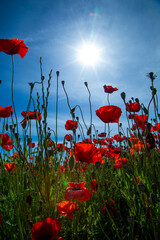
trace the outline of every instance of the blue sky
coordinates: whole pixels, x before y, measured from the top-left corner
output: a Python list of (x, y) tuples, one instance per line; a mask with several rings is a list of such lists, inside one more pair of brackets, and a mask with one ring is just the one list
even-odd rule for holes
[[(127, 98), (127, 102), (132, 97), (138, 97), (146, 106), (151, 97), (150, 86), (150, 82), (146, 75), (149, 72), (155, 72), (158, 77), (155, 81), (155, 85), (159, 90), (160, 86), (159, 78), (160, 71), (160, 1), (156, 0), (116, 0), (112, 1), (108, 0), (59, 0), (55, 1), (51, 0), (40, 1), (36, 0), (22, 1), (12, 1), (10, 0), (1, 2), (0, 29), (0, 38), (18, 38), (23, 40), (29, 49), (23, 60), (19, 55), (14, 55), (15, 70), (14, 95), (17, 115), (20, 122), (23, 118), (20, 113), (26, 109), (29, 97), (29, 87), (28, 82), (40, 81), (40, 75), (39, 58), (42, 57), (43, 69), (43, 74), (47, 83), (49, 71), (53, 69), (48, 112), (48, 125), (55, 130), (56, 88), (56, 71), (60, 71), (59, 81), (65, 80), (65, 86), (69, 96), (71, 107), (79, 104), (82, 108), (88, 127), (89, 125), (89, 112), (88, 93), (83, 81), (87, 81), (92, 95), (93, 121), (99, 132), (104, 131), (104, 125), (96, 115), (95, 110), (102, 106), (107, 105), (106, 95), (103, 89), (104, 84), (119, 88), (119, 90), (110, 95), (110, 103), (120, 107), (123, 113), (120, 120), (126, 128), (125, 108), (122, 100), (120, 96), (121, 92), (126, 92)], [(12, 70), (11, 57), (4, 53), (0, 52), (0, 79), (2, 80), (0, 100), (2, 108), (11, 104), (11, 78)], [(94, 68), (90, 67), (83, 68), (82, 64), (76, 60), (77, 56), (75, 49), (82, 45), (83, 41), (92, 42), (96, 43), (101, 49), (101, 61)], [(66, 120), (71, 119), (64, 92), (60, 83), (59, 90), (59, 105), (58, 124), (59, 142), (67, 132), (64, 127)], [(112, 131), (111, 135), (117, 133), (117, 124), (111, 124)], [(36, 92), (41, 89), (36, 85), (34, 91), (34, 95), (36, 98)], [(33, 105), (29, 110), (33, 111)], [(36, 133), (33, 128), (33, 135)], [(77, 110), (76, 115), (80, 115)]]

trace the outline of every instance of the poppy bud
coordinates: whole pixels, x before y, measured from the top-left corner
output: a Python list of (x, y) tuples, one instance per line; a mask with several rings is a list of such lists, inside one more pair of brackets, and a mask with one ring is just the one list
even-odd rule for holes
[(122, 92), (121, 95), (121, 97), (124, 101), (125, 102), (126, 95), (125, 92)]
[(85, 86), (88, 87), (88, 83), (86, 82), (84, 82)]
[(59, 77), (59, 71), (56, 71), (57, 77)]
[(41, 76), (41, 77), (42, 82), (45, 78), (44, 76)]
[(65, 83), (64, 79), (62, 82), (61, 80), (62, 85), (64, 86)]
[(0, 85), (2, 83), (1, 79), (0, 81)]

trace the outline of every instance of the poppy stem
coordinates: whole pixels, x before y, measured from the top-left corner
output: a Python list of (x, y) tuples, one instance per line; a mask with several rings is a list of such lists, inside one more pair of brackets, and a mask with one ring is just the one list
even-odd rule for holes
[[(15, 108), (14, 99), (13, 90), (14, 76), (14, 60), (13, 55), (11, 55), (12, 57), (12, 80), (11, 84), (12, 96), (12, 101), (13, 109), (15, 116), (16, 120), (17, 132), (18, 134), (18, 121)], [(12, 120), (13, 122), (13, 119)]]
[(108, 105), (110, 105), (109, 97), (109, 93), (108, 92), (107, 97)]
[(56, 145), (57, 147), (58, 136), (57, 133), (58, 135), (57, 131), (58, 125), (58, 120), (57, 122), (58, 118), (58, 82), (59, 72), (58, 71), (56, 72), (57, 76), (57, 84), (56, 97)]

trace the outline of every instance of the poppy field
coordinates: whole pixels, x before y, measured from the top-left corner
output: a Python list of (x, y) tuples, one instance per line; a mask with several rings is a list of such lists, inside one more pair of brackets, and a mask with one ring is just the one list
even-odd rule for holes
[[(160, 239), (160, 150), (160, 116), (158, 102), (158, 90), (154, 87), (158, 77), (152, 72), (148, 73), (147, 77), (150, 84), (150, 101), (146, 106), (137, 98), (127, 101), (125, 92), (120, 93), (125, 108), (112, 105), (109, 98), (119, 88), (106, 85), (102, 86), (107, 97), (108, 104), (96, 110), (96, 114), (104, 127), (104, 132), (99, 132), (92, 120), (92, 114), (91, 93), (87, 82), (84, 83), (88, 91), (90, 111), (90, 125), (86, 126), (82, 110), (79, 105), (71, 107), (64, 81), (59, 82), (59, 71), (56, 72), (57, 81), (56, 100), (56, 129), (51, 129), (47, 120), (47, 112), (51, 81), (52, 76), (50, 71), (46, 89), (45, 78), (42, 71), (42, 61), (40, 57), (40, 67), (41, 71), (40, 82), (29, 83), (30, 91), (28, 105), (21, 111), (22, 121), (18, 120), (15, 108), (14, 99), (14, 54), (18, 54), (23, 60), (29, 49), (21, 39), (0, 39), (0, 52), (11, 55), (12, 67), (11, 91), (12, 97), (12, 102), (10, 106), (0, 105), (0, 119), (1, 123), (0, 142), (0, 240), (77, 240), (85, 239), (94, 240), (137, 240)], [(62, 86), (70, 114), (70, 119), (65, 120), (64, 127), (67, 132), (62, 142), (58, 142), (58, 84)], [(124, 129), (120, 121), (122, 111), (126, 113), (127, 129)], [(34, 121), (36, 127), (37, 141), (33, 141), (31, 125)], [(112, 123), (117, 123), (117, 134), (111, 136)], [(37, 92), (37, 98), (32, 97), (38, 83), (41, 87), (41, 92)], [(76, 114), (79, 107), (80, 117)]]

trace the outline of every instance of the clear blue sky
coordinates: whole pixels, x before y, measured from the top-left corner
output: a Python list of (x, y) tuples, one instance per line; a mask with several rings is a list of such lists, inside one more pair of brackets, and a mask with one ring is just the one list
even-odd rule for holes
[[(14, 55), (15, 67), (15, 74), (14, 91), (16, 110), (18, 116), (19, 122), (23, 119), (21, 112), (26, 109), (29, 97), (29, 87), (28, 82), (40, 81), (40, 75), (39, 58), (42, 57), (43, 67), (43, 73), (47, 83), (49, 70), (53, 69), (49, 102), (48, 117), (48, 125), (55, 130), (56, 71), (60, 71), (60, 75), (59, 80), (65, 80), (65, 86), (68, 93), (71, 105), (73, 108), (77, 103), (82, 107), (86, 121), (89, 127), (89, 107), (87, 90), (83, 83), (87, 80), (92, 95), (93, 121), (100, 133), (104, 129), (104, 125), (96, 115), (95, 110), (102, 106), (107, 105), (106, 96), (103, 89), (104, 84), (119, 88), (119, 90), (110, 95), (110, 100), (111, 104), (121, 107), (123, 113), (120, 119), (120, 122), (126, 123), (125, 114), (125, 108), (120, 96), (121, 92), (125, 91), (127, 95), (127, 102), (132, 97), (137, 97), (146, 105), (150, 99), (151, 95), (149, 88), (151, 83), (145, 74), (152, 71), (157, 73), (156, 87), (160, 90), (160, 0), (116, 0), (112, 1), (108, 0), (59, 0), (55, 1), (51, 0), (37, 1), (39, 0), (13, 1), (9, 0), (1, 2), (0, 27), (0, 38), (18, 38), (23, 40), (29, 49), (23, 60), (19, 55)], [(83, 68), (80, 62), (75, 61), (77, 52), (74, 49), (81, 45), (83, 41), (94, 42), (103, 49), (101, 57), (104, 60), (94, 68), (90, 67)], [(0, 78), (2, 81), (0, 99), (0, 106), (4, 107), (12, 104), (11, 101), (11, 76), (12, 72), (11, 57), (4, 53), (0, 52)], [(59, 112), (58, 119), (59, 141), (67, 132), (64, 127), (66, 119), (71, 119), (64, 92), (60, 83), (59, 90)], [(34, 95), (40, 90), (38, 86), (35, 86)], [(117, 128), (116, 124), (111, 124), (111, 128)], [(30, 110), (34, 110), (32, 106)]]

